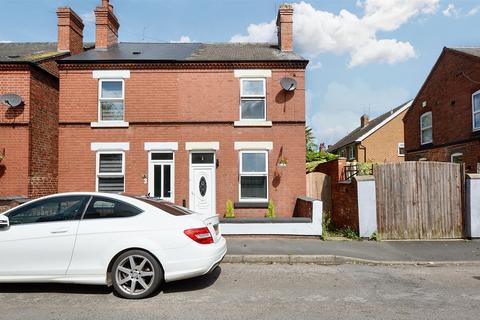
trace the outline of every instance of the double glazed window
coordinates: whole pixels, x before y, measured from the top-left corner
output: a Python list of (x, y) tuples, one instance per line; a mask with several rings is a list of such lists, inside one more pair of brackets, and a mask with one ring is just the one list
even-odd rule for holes
[(348, 156), (349, 160), (354, 160), (355, 158), (355, 151), (354, 146), (350, 146), (348, 147), (348, 151), (349, 155)]
[(266, 96), (265, 79), (251, 78), (253, 79), (241, 79), (241, 86), (240, 119), (249, 121), (253, 120), (257, 120), (262, 121), (266, 120)]
[(153, 178), (150, 183), (149, 190), (150, 188), (150, 196), (157, 198), (173, 201), (174, 191), (173, 189), (174, 185), (174, 154), (171, 152), (152, 152), (150, 155), (150, 168), (151, 172), (150, 177), (153, 173)]
[(473, 107), (472, 105), (473, 119), (473, 130), (480, 130), (480, 91), (477, 91), (472, 97), (472, 101)]
[(124, 121), (124, 80), (99, 80), (99, 121), (105, 122), (112, 121)]
[(404, 143), (398, 143), (398, 156), (402, 156), (401, 157), (405, 156), (405, 150)]
[(240, 154), (240, 200), (247, 201), (268, 201), (268, 155), (267, 151), (242, 151)]
[(98, 152), (97, 155), (97, 192), (104, 192), (119, 193), (124, 192), (124, 152)]
[(425, 144), (432, 143), (433, 139), (432, 134), (432, 112), (428, 112), (423, 114), (420, 118), (421, 139), (421, 144)]

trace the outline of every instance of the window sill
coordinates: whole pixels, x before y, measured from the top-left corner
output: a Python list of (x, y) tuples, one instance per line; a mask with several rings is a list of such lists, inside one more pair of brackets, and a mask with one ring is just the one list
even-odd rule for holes
[(91, 124), (90, 124), (92, 128), (128, 128), (129, 126), (129, 122), (119, 121), (110, 121), (108, 122), (91, 122)]
[(248, 208), (268, 208), (268, 202), (260, 201), (258, 202), (236, 202), (234, 203), (234, 207), (235, 209)]
[(241, 120), (239, 121), (235, 121), (234, 124), (235, 127), (272, 127), (272, 121), (253, 121)]

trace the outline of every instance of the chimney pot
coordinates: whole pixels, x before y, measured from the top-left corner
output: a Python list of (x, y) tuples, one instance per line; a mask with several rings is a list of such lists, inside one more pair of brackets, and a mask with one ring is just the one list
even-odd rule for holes
[(83, 33), (84, 25), (82, 20), (71, 8), (67, 7), (61, 7), (57, 9), (57, 21), (58, 31), (57, 50), (61, 52), (69, 52), (73, 55), (83, 52)]
[(369, 123), (369, 119), (367, 114), (363, 114), (365, 115), (362, 115), (360, 121), (361, 119), (361, 128), (362, 128), (366, 127)]
[(293, 51), (293, 14), (294, 10), (292, 4), (282, 4), (279, 8), (276, 22), (277, 28), (278, 45), (281, 51)]

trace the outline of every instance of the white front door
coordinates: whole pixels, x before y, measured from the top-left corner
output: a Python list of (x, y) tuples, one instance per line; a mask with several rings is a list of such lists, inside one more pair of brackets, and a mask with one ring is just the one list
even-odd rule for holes
[(190, 197), (189, 201), (190, 209), (201, 214), (210, 215), (216, 215), (216, 192), (215, 169), (215, 153), (211, 152), (197, 152), (191, 153), (190, 160)]

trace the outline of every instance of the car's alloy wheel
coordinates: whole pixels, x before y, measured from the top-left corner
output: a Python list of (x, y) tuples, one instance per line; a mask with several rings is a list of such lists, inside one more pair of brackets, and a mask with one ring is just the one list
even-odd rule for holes
[(133, 250), (124, 253), (117, 258), (112, 269), (112, 275), (113, 285), (117, 293), (126, 298), (134, 299), (138, 299), (146, 297), (156, 291), (162, 280), (163, 276), (161, 268), (159, 264), (154, 257), (146, 252), (138, 250)]

